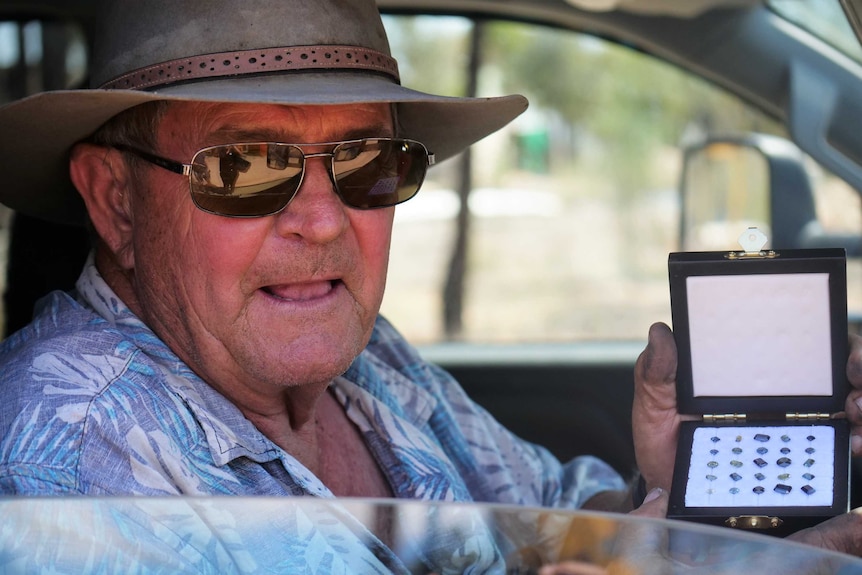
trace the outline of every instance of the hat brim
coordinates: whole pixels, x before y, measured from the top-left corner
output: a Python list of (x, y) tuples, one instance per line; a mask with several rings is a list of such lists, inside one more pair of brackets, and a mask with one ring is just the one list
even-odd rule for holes
[(310, 73), (228, 78), (171, 86), (152, 92), (116, 90), (81, 90), (44, 92), (0, 107), (0, 156), (2, 164), (3, 184), (0, 188), (0, 202), (26, 214), (60, 223), (80, 223), (84, 221), (84, 206), (68, 175), (69, 151), (75, 143), (87, 137), (114, 115), (139, 104), (159, 100), (286, 104), (291, 105), (328, 105), (358, 103), (395, 103), (403, 136), (423, 142), (439, 161), (451, 157), (477, 141), (503, 127), (527, 108), (526, 98), (517, 95), (491, 98), (457, 98), (432, 95), (405, 88), (382, 77), (365, 73), (342, 72), (338, 73)]

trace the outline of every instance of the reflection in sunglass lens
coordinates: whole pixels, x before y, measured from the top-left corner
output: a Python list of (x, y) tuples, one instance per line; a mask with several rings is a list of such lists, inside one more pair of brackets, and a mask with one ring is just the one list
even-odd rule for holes
[[(288, 204), (301, 185), (306, 158), (299, 146), (279, 143), (253, 143), (216, 146), (199, 151), (192, 160), (191, 191), (193, 200), (200, 209), (225, 216), (244, 217), (264, 216), (278, 212)], [(368, 209), (395, 205), (413, 197), (421, 186), (428, 163), (428, 153), (421, 144), (407, 140), (365, 139), (336, 144), (331, 153), (311, 155), (331, 155), (331, 169), (337, 192), (345, 204), (355, 208)]]
[(206, 211), (227, 216), (249, 217), (273, 214), (283, 209), (296, 193), (302, 179), (303, 167), (302, 151), (294, 146), (283, 144), (258, 143), (249, 144), (218, 146), (202, 150), (194, 157), (191, 190), (193, 200), (198, 207)]
[(424, 147), (416, 143), (402, 140), (365, 140), (363, 141), (338, 145), (333, 154), (333, 169), (338, 191), (345, 203), (355, 208), (366, 209), (395, 205), (411, 198), (416, 194), (424, 178), (427, 162), (427, 153)]

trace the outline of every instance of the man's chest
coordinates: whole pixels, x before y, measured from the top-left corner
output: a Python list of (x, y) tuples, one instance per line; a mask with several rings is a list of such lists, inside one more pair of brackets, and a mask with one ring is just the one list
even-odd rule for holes
[(337, 496), (386, 497), (393, 497), (393, 492), (384, 474), (358, 429), (347, 417), (340, 405), (330, 396), (330, 405), (322, 414), (321, 427), (319, 437), (319, 448), (320, 456), (319, 473), (321, 481)]

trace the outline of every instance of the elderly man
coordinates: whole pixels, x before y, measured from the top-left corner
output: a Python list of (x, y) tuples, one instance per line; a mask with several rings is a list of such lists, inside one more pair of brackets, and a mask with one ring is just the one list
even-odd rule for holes
[[(426, 363), (378, 313), (384, 288), (394, 207), (417, 193), (427, 168), (507, 123), (527, 107), (524, 98), (456, 99), (423, 94), (401, 87), (373, 1), (271, 1), (249, 5), (212, 0), (205, 3), (116, 0), (102, 8), (92, 73), (95, 89), (41, 94), (0, 109), (0, 131), (22, 136), (3, 143), (7, 177), (0, 201), (31, 215), (67, 221), (79, 218), (82, 198), (96, 245), (73, 294), (55, 293), (43, 303), (32, 324), (5, 341), (0, 349), (0, 491), (7, 494), (365, 496), (632, 510), (633, 500), (622, 479), (602, 462), (585, 456), (563, 466), (545, 450), (518, 440), (473, 404), (447, 374)], [(668, 329), (656, 325), (636, 371), (635, 438), (645, 486), (653, 489), (642, 512), (663, 515), (679, 420), (674, 396), (675, 349)], [(861, 412), (848, 400), (848, 415), (858, 421)]]

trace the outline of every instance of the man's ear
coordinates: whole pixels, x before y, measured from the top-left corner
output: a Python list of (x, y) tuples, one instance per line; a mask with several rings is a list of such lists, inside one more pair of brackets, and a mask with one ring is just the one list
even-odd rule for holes
[(110, 250), (117, 264), (124, 269), (131, 269), (134, 265), (134, 253), (132, 247), (132, 224), (130, 188), (130, 168), (118, 150), (85, 143), (79, 143), (72, 148), (70, 162), (70, 177), (85, 203), (91, 222), (102, 240)]

